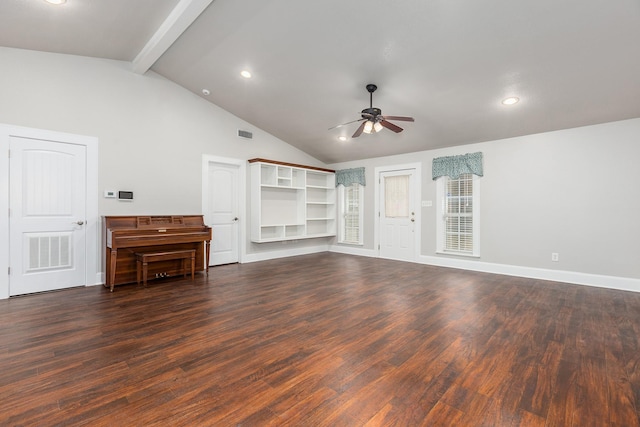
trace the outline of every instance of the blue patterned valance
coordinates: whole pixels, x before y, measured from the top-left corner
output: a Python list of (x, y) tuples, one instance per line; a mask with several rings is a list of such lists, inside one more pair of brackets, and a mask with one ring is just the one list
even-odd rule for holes
[(358, 183), (364, 186), (365, 184), (365, 170), (364, 166), (359, 168), (355, 168), (342, 170), (337, 170), (335, 175), (336, 181), (336, 188), (338, 185), (349, 186), (354, 183)]
[(461, 174), (470, 173), (480, 176), (483, 176), (483, 156), (482, 152), (478, 152), (474, 153), (469, 153), (462, 155), (434, 158), (432, 164), (432, 179), (434, 180), (439, 177), (444, 176), (448, 176), (453, 179), (457, 179)]

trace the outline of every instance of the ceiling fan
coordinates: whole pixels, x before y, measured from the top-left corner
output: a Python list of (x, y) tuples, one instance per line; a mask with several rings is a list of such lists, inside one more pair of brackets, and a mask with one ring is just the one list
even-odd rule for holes
[(373, 92), (377, 91), (377, 86), (374, 84), (367, 84), (366, 88), (370, 95), (370, 107), (366, 108), (361, 111), (361, 119), (355, 120), (335, 126), (329, 129), (330, 130), (357, 122), (362, 122), (353, 135), (352, 138), (360, 136), (363, 132), (369, 134), (373, 132), (378, 132), (384, 128), (391, 130), (397, 133), (401, 132), (404, 129), (388, 121), (390, 120), (414, 122), (414, 118), (401, 116), (383, 116), (381, 109), (372, 107), (372, 100)]

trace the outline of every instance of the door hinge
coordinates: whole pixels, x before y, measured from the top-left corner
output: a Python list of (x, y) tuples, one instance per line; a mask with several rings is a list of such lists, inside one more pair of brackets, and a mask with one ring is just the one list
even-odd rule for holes
[(10, 267), (8, 267), (8, 275), (10, 275)]

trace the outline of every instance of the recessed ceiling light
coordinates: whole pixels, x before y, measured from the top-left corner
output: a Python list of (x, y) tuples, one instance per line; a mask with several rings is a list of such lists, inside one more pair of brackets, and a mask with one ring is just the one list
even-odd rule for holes
[(502, 102), (503, 105), (513, 105), (519, 102), (519, 98), (517, 97), (510, 97), (503, 99)]
[(240, 72), (241, 76), (247, 79), (251, 78), (252, 76), (251, 72), (247, 71), (248, 70), (244, 70)]
[(67, 0), (44, 0), (48, 3), (55, 5), (60, 5), (66, 3)]
[(346, 141), (347, 139), (347, 137), (345, 136), (340, 136), (337, 138), (341, 141)]
[(210, 95), (210, 91), (207, 89), (202, 89), (202, 94), (206, 96)]

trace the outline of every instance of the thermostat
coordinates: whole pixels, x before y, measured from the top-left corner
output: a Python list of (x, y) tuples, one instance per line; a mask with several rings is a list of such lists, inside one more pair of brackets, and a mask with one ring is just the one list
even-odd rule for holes
[(118, 198), (119, 200), (128, 201), (132, 201), (134, 197), (133, 196), (133, 192), (131, 191), (118, 191)]

